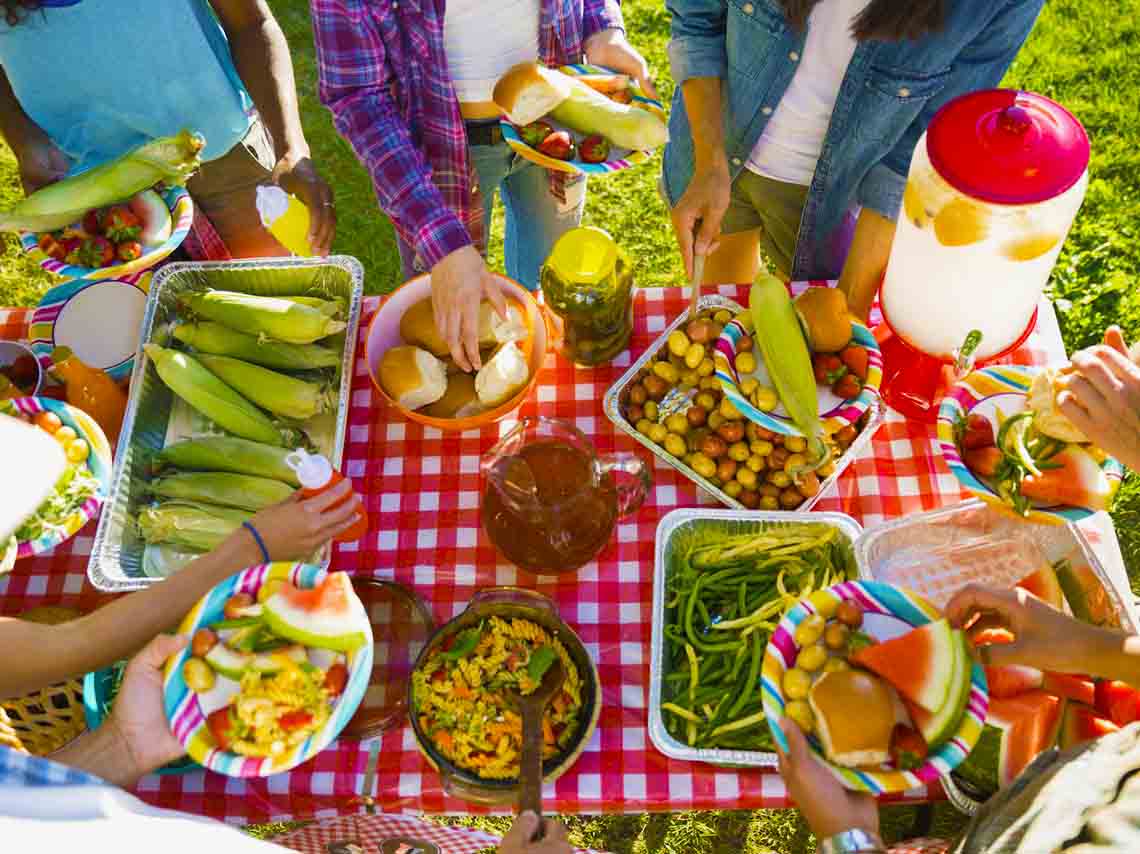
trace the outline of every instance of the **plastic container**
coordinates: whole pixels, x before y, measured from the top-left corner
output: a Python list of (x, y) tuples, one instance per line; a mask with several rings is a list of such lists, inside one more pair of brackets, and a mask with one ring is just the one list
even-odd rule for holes
[[(318, 495), (346, 480), (345, 476), (334, 469), (328, 459), (320, 455), (307, 453), (304, 449), (298, 448), (286, 457), (285, 461), (297, 475), (301, 485), (301, 494), (306, 498)], [(337, 508), (352, 500), (357, 501), (356, 519), (353, 525), (333, 538), (335, 542), (358, 541), (368, 530), (368, 519), (361, 499), (354, 492), (332, 505), (331, 509)]]
[(265, 185), (257, 187), (255, 203), (263, 225), (277, 241), (293, 255), (305, 257), (312, 256), (314, 252), (308, 238), (311, 224), (311, 215), (306, 205), (293, 195), (274, 185)]

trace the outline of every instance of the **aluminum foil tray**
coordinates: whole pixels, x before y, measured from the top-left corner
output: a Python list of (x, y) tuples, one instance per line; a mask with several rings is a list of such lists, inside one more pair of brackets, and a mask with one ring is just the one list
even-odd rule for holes
[[(336, 411), (309, 434), (315, 444), (337, 468), (341, 464), (349, 407), (350, 389), (363, 294), (363, 267), (349, 255), (307, 259), (291, 258), (225, 262), (169, 264), (155, 274), (150, 287), (133, 368), (128, 404), (115, 456), (110, 498), (104, 503), (88, 566), (88, 577), (97, 590), (119, 592), (146, 587), (182, 567), (193, 555), (145, 544), (134, 521), (138, 511), (149, 499), (143, 493), (152, 454), (178, 439), (205, 434), (207, 423), (161, 382), (141, 347), (148, 342), (168, 345), (180, 295), (216, 288), (269, 296), (305, 294), (339, 298), (346, 304), (346, 330), (326, 342), (342, 348)], [(317, 562), (326, 567), (331, 553), (326, 545)]]
[[(676, 509), (662, 518), (656, 530), (650, 673), (649, 726), (650, 738), (657, 749), (671, 758), (735, 767), (776, 767), (779, 759), (774, 752), (692, 748), (674, 738), (666, 728), (661, 711), (665, 674), (665, 644), (664, 629), (667, 617), (665, 602), (668, 575), (673, 553), (675, 535), (681, 531), (711, 520), (728, 520), (741, 532), (756, 532), (798, 524), (822, 525), (837, 528), (844, 539), (850, 544), (854, 562), (856, 542), (863, 530), (858, 522), (846, 514), (831, 512), (773, 511), (738, 511), (715, 508)], [(860, 577), (868, 577), (860, 567)]]
[[(628, 387), (634, 383), (645, 364), (664, 348), (670, 333), (684, 325), (688, 319), (688, 313), (683, 311), (661, 334), (614, 384), (607, 391), (603, 400), (604, 413), (615, 426), (647, 449), (665, 464), (677, 470), (720, 503), (737, 510), (746, 510), (743, 504), (728, 495), (640, 432), (626, 420), (621, 410), (621, 401)], [(845, 469), (865, 451), (875, 433), (885, 420), (885, 413), (880, 400), (876, 399), (868, 410), (868, 422), (847, 450), (836, 462), (834, 472), (820, 483), (820, 490), (793, 511), (770, 511), (775, 513), (804, 512), (811, 510), (836, 482)], [(708, 295), (700, 298), (697, 310), (726, 309), (735, 312), (743, 311), (743, 307), (733, 300), (719, 295)]]

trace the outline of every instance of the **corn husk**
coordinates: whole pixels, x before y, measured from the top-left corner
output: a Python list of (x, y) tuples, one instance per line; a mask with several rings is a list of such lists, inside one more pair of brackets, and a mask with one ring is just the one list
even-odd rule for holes
[(318, 297), (308, 296), (286, 296), (282, 298), (296, 303), (302, 305), (316, 309), (327, 316), (335, 319), (339, 319), (343, 317), (344, 307), (343, 301), (339, 299), (326, 299)]
[(290, 497), (294, 491), (292, 487), (277, 480), (248, 475), (223, 472), (183, 472), (159, 478), (150, 482), (148, 489), (155, 496), (172, 499), (179, 499), (256, 511), (280, 502)]
[(270, 412), (295, 420), (304, 420), (328, 410), (331, 405), (329, 390), (319, 384), (299, 379), (256, 365), (226, 356), (200, 354), (199, 359), (204, 366), (231, 387), (242, 390), (243, 394), (254, 403)]
[(229, 436), (214, 436), (182, 440), (166, 447), (154, 456), (156, 467), (167, 465), (187, 470), (214, 472), (221, 471), (273, 479), (296, 487), (300, 485), (295, 471), (285, 463), (285, 457), (290, 453), (289, 449)]
[(200, 165), (199, 154), (206, 142), (200, 134), (185, 130), (174, 136), (155, 139), (97, 167), (46, 186), (28, 196), (6, 211), (0, 212), (0, 230), (51, 231), (79, 221), (87, 211), (120, 202), (158, 183), (184, 184)]
[(212, 290), (184, 297), (181, 302), (194, 314), (201, 318), (214, 321), (239, 332), (294, 344), (308, 344), (342, 331), (347, 324), (332, 319), (321, 310), (286, 298), (257, 296), (237, 292)]
[(340, 352), (318, 344), (292, 344), (260, 338), (233, 330), (211, 320), (194, 323), (183, 323), (174, 328), (173, 334), (175, 338), (201, 352), (207, 354), (233, 357), (266, 367), (287, 370), (307, 370), (339, 366), (341, 359)]
[(173, 500), (158, 505), (144, 508), (140, 513), (137, 522), (140, 532), (147, 543), (175, 546), (192, 551), (206, 552), (213, 550), (252, 516), (251, 512), (233, 508), (221, 507), (197, 502)]

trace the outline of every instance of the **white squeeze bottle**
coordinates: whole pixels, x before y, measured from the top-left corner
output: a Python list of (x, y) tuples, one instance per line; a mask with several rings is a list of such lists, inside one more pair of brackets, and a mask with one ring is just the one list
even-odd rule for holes
[[(301, 495), (306, 498), (322, 493), (346, 479), (344, 475), (334, 469), (328, 459), (321, 455), (307, 453), (304, 449), (299, 448), (285, 456), (285, 462), (296, 474), (301, 485)], [(368, 530), (368, 519), (361, 498), (355, 493), (351, 493), (332, 507), (338, 507), (349, 501), (357, 501), (356, 519), (352, 526), (335, 536), (334, 540), (339, 542), (359, 540)]]

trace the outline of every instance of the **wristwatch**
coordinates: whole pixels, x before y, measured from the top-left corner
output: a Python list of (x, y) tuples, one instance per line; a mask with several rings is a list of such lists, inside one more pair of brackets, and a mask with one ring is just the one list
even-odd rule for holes
[(822, 842), (819, 847), (818, 854), (885, 854), (885, 844), (877, 834), (860, 829), (853, 828), (834, 835)]

